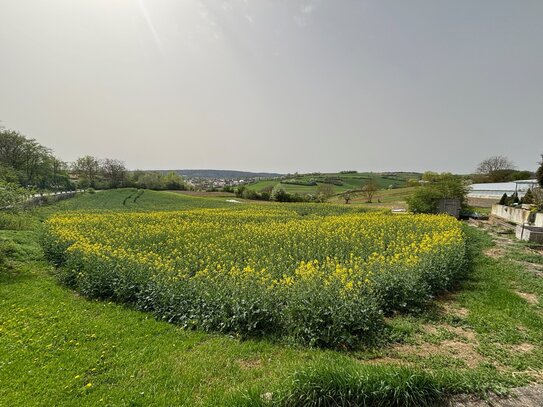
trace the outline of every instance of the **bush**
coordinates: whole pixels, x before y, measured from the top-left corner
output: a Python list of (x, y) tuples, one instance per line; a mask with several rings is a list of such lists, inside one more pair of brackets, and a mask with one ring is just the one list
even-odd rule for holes
[(524, 204), (534, 204), (534, 197), (531, 189), (528, 189), (528, 190), (524, 196), (521, 200), (521, 203)]
[(5, 240), (0, 240), (0, 271), (2, 271), (11, 268), (10, 259), (16, 251), (16, 249), (13, 243)]
[(25, 203), (31, 196), (31, 191), (23, 188), (18, 185), (13, 183), (9, 183), (0, 181), (0, 209), (6, 209), (14, 211), (22, 208)]
[(416, 190), (411, 196), (407, 198), (407, 202), (411, 211), (415, 213), (437, 213), (438, 206), (440, 199), (459, 199), (464, 210), (467, 207), (466, 200), (468, 189), (461, 177), (447, 173), (441, 174), (427, 173), (426, 176), (428, 182)]
[(4, 212), (0, 212), (0, 229), (9, 230), (26, 230), (31, 228), (31, 222), (29, 218), (23, 214), (17, 213)]
[(278, 185), (272, 190), (271, 195), (271, 200), (273, 200), (279, 202), (290, 202), (292, 199), (290, 195), (281, 187)]

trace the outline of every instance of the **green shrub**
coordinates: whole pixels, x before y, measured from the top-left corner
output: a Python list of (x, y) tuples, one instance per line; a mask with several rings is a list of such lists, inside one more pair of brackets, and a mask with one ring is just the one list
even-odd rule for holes
[(2, 212), (0, 210), (0, 229), (9, 230), (28, 230), (31, 226), (31, 222), (28, 216), (20, 213)]
[(11, 267), (10, 258), (15, 254), (16, 250), (15, 245), (11, 242), (4, 240), (0, 240), (0, 271), (7, 269)]
[(534, 197), (531, 189), (528, 189), (528, 190), (521, 200), (521, 203), (524, 204), (534, 204)]
[(463, 208), (467, 207), (466, 200), (468, 189), (461, 177), (449, 173), (439, 174), (431, 174), (426, 176), (428, 182), (421, 187), (416, 189), (414, 193), (406, 199), (411, 212), (418, 213), (437, 213), (438, 206), (440, 199), (459, 199)]

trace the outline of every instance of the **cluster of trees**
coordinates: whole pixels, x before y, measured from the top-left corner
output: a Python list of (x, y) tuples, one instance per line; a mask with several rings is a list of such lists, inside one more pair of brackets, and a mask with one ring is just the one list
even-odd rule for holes
[(86, 155), (77, 159), (70, 167), (71, 172), (74, 177), (74, 180), (78, 188), (117, 188), (127, 186), (127, 170), (124, 163), (120, 160), (108, 158), (104, 159), (99, 159), (90, 155)]
[(71, 166), (72, 172), (77, 178), (76, 184), (80, 188), (91, 188), (106, 189), (128, 187), (134, 187), (157, 190), (186, 190), (187, 186), (182, 177), (174, 172), (170, 172), (165, 174), (159, 171), (141, 171), (139, 170), (131, 172), (126, 169), (125, 165), (122, 161), (115, 159), (99, 159), (95, 157), (87, 155), (76, 160)]
[[(244, 185), (238, 186), (234, 191), (237, 197), (254, 200), (258, 200), (282, 202), (323, 202), (325, 201), (334, 194), (333, 190), (330, 185), (318, 185), (317, 188), (316, 194), (309, 194), (303, 195), (296, 193), (287, 193), (280, 183), (274, 186), (270, 185), (258, 191), (251, 189)], [(227, 191), (226, 187), (224, 190)]]
[(349, 190), (339, 194), (335, 193), (332, 183), (318, 183), (314, 194), (307, 194), (303, 195), (295, 193), (287, 193), (280, 183), (274, 186), (270, 185), (258, 191), (251, 189), (244, 185), (239, 186), (235, 189), (232, 187), (226, 187), (222, 190), (226, 192), (235, 192), (237, 197), (246, 199), (285, 202), (317, 202), (322, 203), (327, 201), (333, 196), (337, 195), (344, 199), (346, 205), (355, 197), (361, 195), (366, 196), (366, 203), (371, 203), (376, 192), (379, 189), (376, 183), (370, 179), (358, 189)]
[(370, 179), (359, 189), (352, 190), (348, 190), (342, 193), (341, 196), (346, 204), (349, 204), (352, 199), (361, 194), (366, 198), (366, 203), (372, 203), (374, 195), (379, 189), (377, 185), (374, 180)]
[(158, 171), (142, 171), (138, 170), (131, 173), (128, 179), (127, 186), (132, 186), (146, 189), (159, 190), (185, 190), (189, 189), (183, 178), (181, 176), (174, 172), (163, 173)]
[(135, 187), (162, 190), (182, 190), (188, 188), (182, 177), (173, 172), (165, 174), (161, 172), (147, 171), (128, 171), (123, 161), (112, 158), (100, 159), (90, 155), (82, 156), (72, 163), (67, 163), (54, 156), (50, 149), (40, 144), (34, 139), (28, 138), (16, 131), (0, 128), (0, 186), (5, 196), (10, 191), (10, 196), (19, 191), (41, 190), (67, 190), (93, 188), (104, 189), (108, 188)]
[(49, 189), (53, 190), (66, 189), (70, 189), (71, 183), (67, 172), (68, 168), (66, 163), (54, 156), (51, 150), (32, 139), (26, 138), (16, 131), (0, 129), (0, 181), (7, 183), (12, 183), (17, 185), (39, 189)]
[(522, 204), (532, 204), (536, 203), (536, 199), (531, 189), (529, 189), (523, 197), (519, 198), (518, 194), (515, 192), (510, 196), (507, 195), (507, 193), (504, 193), (499, 202), (500, 205), (504, 205), (511, 206)]
[[(263, 190), (257, 191), (251, 189), (244, 185), (238, 186), (235, 190), (236, 196), (241, 198), (255, 200), (273, 201), (282, 202), (311, 202), (315, 201), (312, 195), (307, 195), (293, 194), (287, 193), (279, 183), (275, 187), (271, 185), (262, 189)], [(231, 189), (225, 189), (225, 191), (230, 191)]]

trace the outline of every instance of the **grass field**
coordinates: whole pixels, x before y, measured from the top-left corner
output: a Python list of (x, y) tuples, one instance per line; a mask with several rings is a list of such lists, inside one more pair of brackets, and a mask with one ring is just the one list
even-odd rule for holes
[(180, 197), (178, 193), (174, 192), (160, 192), (148, 190), (140, 190), (133, 188), (104, 191), (99, 191), (92, 194), (87, 193), (78, 195), (71, 199), (61, 201), (52, 206), (46, 206), (37, 212), (40, 214), (49, 214), (54, 212), (78, 210), (93, 211), (143, 211), (164, 210), (175, 210), (206, 207), (207, 208), (233, 206), (223, 197), (209, 196), (205, 198), (187, 195)]
[(345, 405), (364, 402), (374, 405), (427, 405), (450, 394), (465, 392), (504, 391), (508, 388), (543, 379), (543, 279), (520, 263), (519, 259), (535, 259), (522, 253), (523, 245), (505, 247), (501, 256), (482, 254), (495, 249), (489, 235), (479, 230), (465, 226), (473, 259), (468, 279), (459, 290), (439, 298), (430, 309), (418, 315), (399, 315), (386, 319), (386, 334), (374, 345), (348, 352), (303, 348), (262, 339), (241, 340), (231, 336), (183, 330), (174, 325), (153, 319), (150, 315), (108, 302), (88, 300), (57, 283), (40, 247), (41, 220), (55, 213), (76, 210), (113, 211), (191, 209), (198, 207), (229, 207), (223, 199), (191, 197), (147, 190), (134, 204), (123, 203), (130, 190), (87, 194), (36, 211), (28, 222), (15, 222), (24, 229), (0, 230), (1, 269), (0, 278), (0, 406), (65, 405), (69, 406), (220, 405)]

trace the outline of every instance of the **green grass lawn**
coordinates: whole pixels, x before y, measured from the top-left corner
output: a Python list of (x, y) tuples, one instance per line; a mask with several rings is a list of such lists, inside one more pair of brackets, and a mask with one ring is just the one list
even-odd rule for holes
[(111, 303), (87, 300), (56, 282), (50, 265), (45, 262), (39, 243), (40, 221), (54, 212), (69, 210), (163, 210), (230, 205), (223, 199), (192, 197), (172, 193), (146, 191), (136, 202), (128, 203), (125, 198), (136, 191), (120, 190), (86, 194), (37, 210), (24, 230), (0, 230), (0, 316), (0, 406), (83, 406), (106, 405), (112, 406), (183, 405), (191, 406), (250, 405), (345, 405), (365, 402), (374, 405), (427, 405), (449, 394), (463, 392), (503, 391), (541, 378), (543, 366), (543, 279), (505, 256), (495, 259), (480, 253), (493, 244), (485, 232), (466, 227), (474, 259), (470, 276), (461, 289), (437, 300), (434, 307), (421, 315), (389, 317), (387, 334), (377, 346), (350, 352), (308, 349), (262, 340), (240, 340), (233, 337), (183, 330), (166, 322), (154, 320), (151, 315)]

